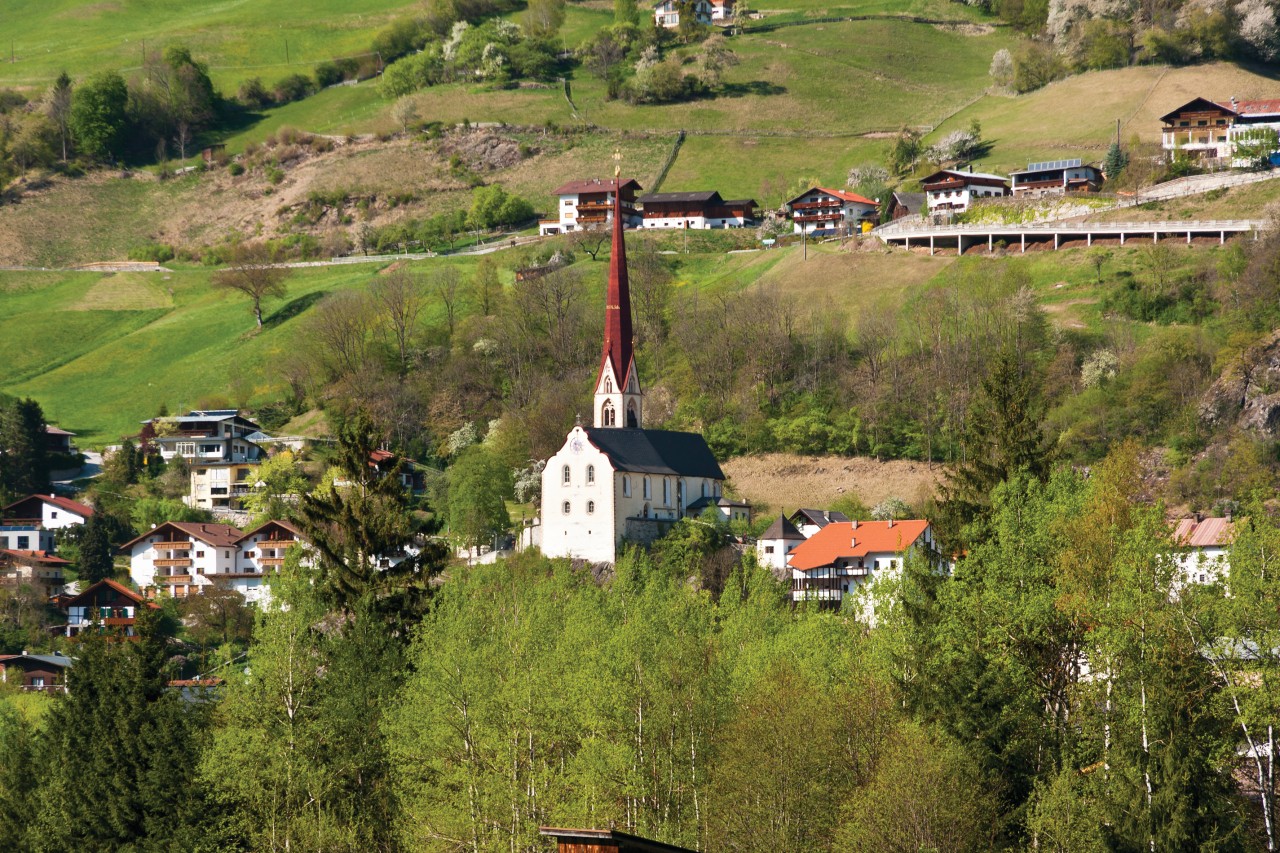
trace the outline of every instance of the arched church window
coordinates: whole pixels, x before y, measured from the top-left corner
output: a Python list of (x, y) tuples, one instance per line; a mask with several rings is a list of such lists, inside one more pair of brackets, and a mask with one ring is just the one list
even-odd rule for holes
[(645, 500), (650, 500), (652, 496), (651, 491), (651, 483), (649, 477), (646, 476), (643, 481), (643, 496)]
[(670, 481), (664, 478), (663, 481), (663, 504), (669, 506), (670, 504)]
[(624, 475), (623, 480), (623, 493), (624, 497), (631, 497), (631, 485), (629, 475)]
[(589, 484), (593, 484), (595, 481), (595, 472), (594, 465), (588, 465), (586, 469), (586, 482)]
[(562, 481), (564, 485), (569, 485), (571, 481), (570, 465), (564, 465), (562, 468)]
[(562, 505), (562, 510), (565, 515), (569, 514), (571, 510), (571, 505), (569, 501), (564, 501)]
[(588, 514), (594, 513), (595, 505), (594, 501), (587, 501), (587, 510)]
[(612, 380), (610, 376), (606, 376), (604, 380), (604, 393), (612, 393), (613, 389)]
[(602, 407), (601, 425), (605, 427), (611, 427), (616, 425), (616, 415), (614, 407), (611, 401), (606, 400)]
[(629, 401), (627, 409), (627, 424), (628, 428), (638, 428), (638, 418), (634, 401)]

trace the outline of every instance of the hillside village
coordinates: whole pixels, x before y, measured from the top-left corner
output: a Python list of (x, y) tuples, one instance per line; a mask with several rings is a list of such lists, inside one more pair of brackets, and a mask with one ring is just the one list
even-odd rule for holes
[(9, 62), (0, 64), (0, 746), (0, 848), (359, 851), (1275, 850), (1280, 708), (1280, 394), (1280, 10), (1269, 0), (1135, 4), (897, 1), (879, 6), (788, 0), (760, 9), (743, 0), (362, 0), (299, 12), (279, 4), (183, 9), (56, 0), (45, 10), (14, 7)]

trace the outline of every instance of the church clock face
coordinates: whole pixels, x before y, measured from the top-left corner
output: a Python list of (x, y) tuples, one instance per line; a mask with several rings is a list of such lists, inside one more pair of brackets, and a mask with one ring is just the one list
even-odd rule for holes
[(581, 438), (575, 437), (570, 443), (570, 450), (575, 454), (580, 454), (584, 449), (584, 443)]

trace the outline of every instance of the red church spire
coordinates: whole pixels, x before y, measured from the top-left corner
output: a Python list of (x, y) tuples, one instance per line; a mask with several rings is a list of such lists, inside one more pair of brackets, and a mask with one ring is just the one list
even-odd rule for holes
[[(615, 168), (612, 245), (606, 303), (606, 312), (601, 369), (602, 375), (607, 361), (612, 359), (614, 371), (621, 390), (627, 387), (629, 376), (634, 367), (632, 320), (623, 228), (623, 216), (620, 198), (621, 193), (620, 166)], [(620, 151), (613, 156), (620, 163), (621, 156)]]

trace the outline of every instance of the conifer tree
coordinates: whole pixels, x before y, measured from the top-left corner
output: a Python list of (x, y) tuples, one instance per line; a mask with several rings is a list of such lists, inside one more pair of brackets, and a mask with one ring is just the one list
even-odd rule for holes
[(346, 482), (306, 495), (300, 508), (300, 524), (319, 556), (320, 581), (328, 601), (346, 613), (379, 614), (395, 627), (404, 627), (420, 618), (431, 597), (430, 579), (443, 567), (448, 549), (433, 540), (421, 543), (420, 552), (390, 567), (379, 567), (379, 559), (398, 553), (412, 542), (417, 531), (408, 507), (409, 495), (398, 479), (404, 464), (402, 459), (389, 470), (374, 465), (374, 453), (380, 448), (370, 420), (360, 413), (340, 428), (335, 466)]
[(16, 401), (0, 410), (0, 498), (6, 494), (11, 498), (48, 491), (48, 466), (44, 416), (40, 406), (36, 401), (28, 398)]

